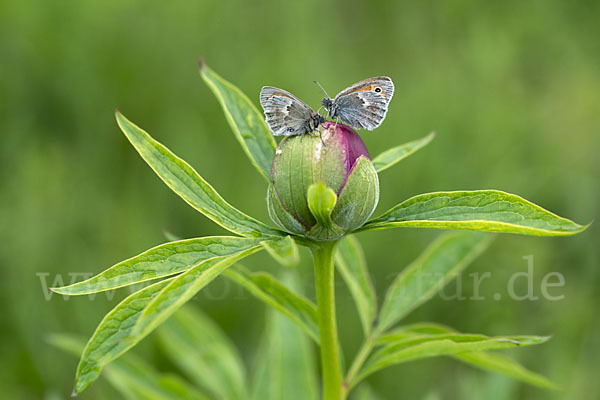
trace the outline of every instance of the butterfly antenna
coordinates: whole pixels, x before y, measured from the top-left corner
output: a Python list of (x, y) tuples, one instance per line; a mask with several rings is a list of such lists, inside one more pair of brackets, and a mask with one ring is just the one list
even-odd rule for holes
[(329, 98), (330, 97), (322, 86), (315, 80), (313, 82), (318, 85), (326, 96), (327, 97)]

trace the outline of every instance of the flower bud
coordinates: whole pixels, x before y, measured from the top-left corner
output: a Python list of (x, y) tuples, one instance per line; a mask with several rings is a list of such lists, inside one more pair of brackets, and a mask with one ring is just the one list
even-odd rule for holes
[[(327, 121), (319, 127), (318, 134), (285, 137), (276, 149), (271, 171), (272, 182), (269, 187), (267, 196), (269, 215), (276, 224), (287, 232), (304, 235), (313, 240), (335, 240), (363, 225), (372, 214), (377, 204), (379, 196), (378, 177), (367, 150), (360, 136), (348, 126)], [(322, 201), (321, 197), (330, 194), (329, 198)], [(317, 207), (326, 207), (316, 211)]]

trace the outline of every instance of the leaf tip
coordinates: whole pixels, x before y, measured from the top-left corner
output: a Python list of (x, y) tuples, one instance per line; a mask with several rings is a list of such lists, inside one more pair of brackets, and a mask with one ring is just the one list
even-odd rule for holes
[(124, 115), (120, 112), (118, 108), (115, 108), (114, 114), (116, 119), (118, 123), (124, 118)]
[(117, 122), (123, 118), (125, 117), (123, 115), (117, 107), (115, 107), (114, 114), (117, 121)]
[(66, 294), (60, 289), (64, 289), (64, 287), (52, 287), (48, 289), (54, 293), (59, 294)]
[(202, 57), (200, 57), (198, 61), (198, 65), (200, 72), (202, 72), (204, 68), (204, 63), (205, 65), (204, 58)]
[(70, 396), (72, 398), (73, 398), (77, 397), (77, 393), (74, 391), (73, 391)]

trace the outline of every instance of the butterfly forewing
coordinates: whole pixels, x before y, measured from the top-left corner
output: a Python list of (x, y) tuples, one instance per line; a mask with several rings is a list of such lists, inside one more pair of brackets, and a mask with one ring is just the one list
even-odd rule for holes
[(394, 93), (394, 86), (392, 80), (387, 77), (374, 77), (359, 82), (345, 89), (334, 98), (329, 114), (333, 118), (339, 118), (342, 122), (351, 126), (354, 128), (372, 130), (378, 127), (384, 121), (387, 111), (388, 105)]
[[(391, 78), (387, 77), (372, 77), (359, 82), (345, 89), (336, 95), (334, 101), (338, 99), (342, 96), (348, 95), (352, 93), (356, 93), (364, 91), (372, 91), (374, 92), (383, 96), (388, 103), (391, 99), (394, 92), (394, 86)], [(382, 91), (374, 91), (379, 87)]]
[(309, 122), (314, 119), (317, 115), (310, 107), (290, 93), (282, 89), (271, 87), (263, 87), (260, 94), (260, 101), (264, 111), (267, 123), (274, 135), (300, 135), (308, 133), (312, 130)]
[(356, 97), (350, 96), (343, 96), (338, 100), (339, 108), (339, 117), (342, 122), (351, 126), (357, 129), (363, 129), (372, 130), (378, 127), (384, 121), (387, 111), (387, 104), (381, 100), (381, 96), (376, 96), (369, 92), (358, 93), (357, 96), (361, 103), (357, 105)]

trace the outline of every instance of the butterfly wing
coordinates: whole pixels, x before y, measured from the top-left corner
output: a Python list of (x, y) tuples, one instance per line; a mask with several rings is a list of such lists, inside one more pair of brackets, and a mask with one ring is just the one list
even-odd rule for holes
[(262, 87), (260, 94), (260, 102), (263, 108), (267, 123), (274, 135), (298, 135), (308, 133), (309, 120), (316, 114), (310, 107), (290, 93), (282, 89), (271, 87)]
[(353, 85), (339, 93), (333, 101), (337, 109), (340, 120), (354, 128), (372, 130), (380, 126), (385, 118), (389, 104), (394, 92), (394, 86), (392, 80), (388, 77), (375, 77), (364, 80)]

